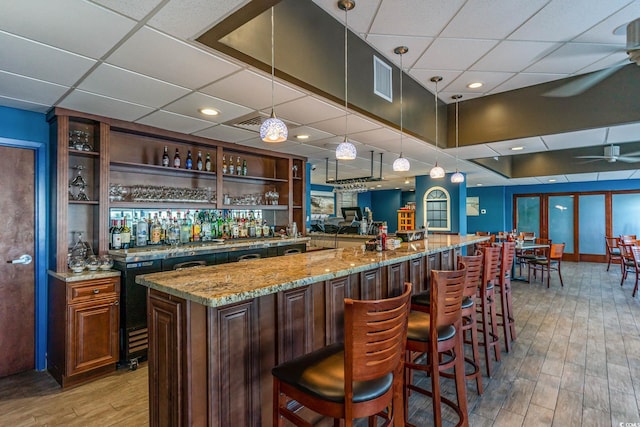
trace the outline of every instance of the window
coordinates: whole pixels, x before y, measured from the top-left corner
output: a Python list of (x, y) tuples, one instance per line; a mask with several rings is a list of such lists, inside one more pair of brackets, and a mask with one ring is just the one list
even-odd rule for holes
[(432, 187), (425, 193), (424, 200), (424, 210), (426, 213), (426, 219), (425, 228), (428, 224), (428, 229), (433, 230), (450, 231), (450, 196), (446, 189), (439, 187)]

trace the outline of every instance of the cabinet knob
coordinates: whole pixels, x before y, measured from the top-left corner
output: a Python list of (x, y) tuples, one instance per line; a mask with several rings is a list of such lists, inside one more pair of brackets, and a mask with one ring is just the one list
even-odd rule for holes
[(119, 301), (117, 300), (116, 300), (113, 305), (118, 306), (119, 305)]
[(100, 290), (98, 289), (94, 289), (93, 292), (95, 294), (99, 294)]

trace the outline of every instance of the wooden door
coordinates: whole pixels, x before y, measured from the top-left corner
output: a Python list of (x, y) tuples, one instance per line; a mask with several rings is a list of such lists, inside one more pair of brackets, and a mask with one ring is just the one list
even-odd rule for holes
[(2, 187), (0, 194), (0, 210), (3, 216), (2, 224), (3, 228), (0, 239), (0, 350), (0, 377), (34, 369), (35, 365), (35, 276), (34, 261), (27, 264), (10, 263), (25, 254), (31, 257), (35, 255), (34, 237), (35, 229), (35, 156), (33, 150), (0, 146), (0, 180)]

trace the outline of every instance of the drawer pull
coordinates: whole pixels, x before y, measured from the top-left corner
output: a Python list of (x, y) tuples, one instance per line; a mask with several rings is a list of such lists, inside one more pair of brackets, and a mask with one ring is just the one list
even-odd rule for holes
[(100, 290), (98, 289), (94, 289), (93, 292), (93, 294), (99, 294)]
[(113, 304), (114, 306), (118, 306), (119, 305), (119, 301), (117, 299)]

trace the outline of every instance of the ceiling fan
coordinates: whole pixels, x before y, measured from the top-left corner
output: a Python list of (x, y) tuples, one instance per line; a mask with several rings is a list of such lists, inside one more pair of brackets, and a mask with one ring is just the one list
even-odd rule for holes
[(620, 155), (620, 146), (612, 145), (604, 146), (604, 155), (577, 156), (574, 158), (585, 159), (593, 159), (592, 161), (604, 160), (610, 163), (615, 163), (613, 162), (619, 161), (627, 163), (633, 163), (640, 162), (640, 157), (634, 157), (640, 155), (640, 151), (636, 152), (628, 153), (624, 156)]
[(570, 82), (543, 94), (543, 96), (552, 97), (571, 97), (582, 93), (599, 83), (619, 70), (630, 62), (640, 66), (640, 17), (616, 29), (614, 33), (622, 32), (626, 27), (626, 46), (625, 50), (628, 54), (628, 58), (607, 68), (584, 75), (576, 78)]

